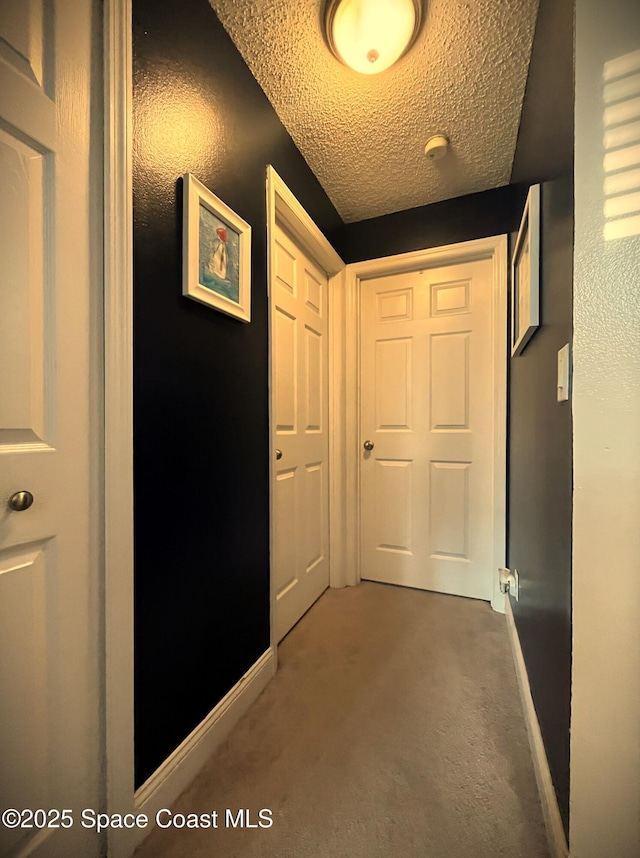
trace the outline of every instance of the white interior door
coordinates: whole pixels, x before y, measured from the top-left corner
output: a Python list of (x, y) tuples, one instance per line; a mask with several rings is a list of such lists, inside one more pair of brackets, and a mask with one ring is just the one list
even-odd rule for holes
[(327, 277), (277, 224), (273, 234), (271, 293), (272, 403), (272, 490), (273, 542), (272, 572), (275, 588), (275, 634), (278, 641), (282, 638), (329, 585), (328, 448), (328, 425)]
[[(490, 600), (493, 588), (493, 392), (492, 263), (489, 259), (365, 280), (361, 287), (361, 577), (367, 579)], [(367, 452), (365, 441), (374, 446)]]
[[(99, 452), (91, 444), (91, 397), (99, 393), (91, 388), (89, 334), (101, 320), (90, 310), (91, 281), (100, 295), (90, 257), (89, 152), (92, 4), (88, 0), (2, 0), (0, 7), (0, 521), (0, 808), (68, 811), (64, 819), (53, 814), (22, 817), (25, 827), (0, 826), (0, 854), (46, 856), (98, 854), (95, 833), (80, 826), (79, 810), (97, 806), (100, 740), (98, 653), (96, 505), (90, 491), (90, 469), (98, 468)], [(14, 496), (23, 489), (33, 495), (33, 505), (20, 510), (24, 498)]]

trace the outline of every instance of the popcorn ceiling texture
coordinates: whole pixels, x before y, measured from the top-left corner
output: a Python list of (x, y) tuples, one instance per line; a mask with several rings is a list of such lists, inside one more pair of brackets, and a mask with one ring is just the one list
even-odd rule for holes
[[(210, 0), (210, 3), (315, 175), (347, 223), (508, 184), (514, 155), (539, 0), (429, 0), (421, 33), (409, 54), (388, 71), (372, 76), (359, 75), (336, 60), (324, 41), (322, 20), (324, 0)], [(424, 143), (433, 133), (444, 133), (452, 141), (449, 156), (435, 163), (424, 157)]]

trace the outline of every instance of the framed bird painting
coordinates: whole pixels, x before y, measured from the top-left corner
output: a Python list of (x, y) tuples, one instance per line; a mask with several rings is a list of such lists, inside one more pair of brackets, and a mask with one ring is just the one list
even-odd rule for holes
[(251, 309), (251, 278), (250, 265), (251, 243), (251, 227), (219, 198), (188, 172), (183, 177), (183, 295), (205, 304), (242, 321), (249, 322)]

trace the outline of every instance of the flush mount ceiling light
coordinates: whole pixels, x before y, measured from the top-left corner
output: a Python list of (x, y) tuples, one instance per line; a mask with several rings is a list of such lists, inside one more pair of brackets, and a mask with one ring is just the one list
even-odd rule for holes
[(338, 58), (353, 69), (364, 74), (374, 74), (385, 70), (395, 63), (412, 45), (419, 31), (422, 19), (422, 0), (328, 0), (325, 10), (325, 31), (329, 46)]

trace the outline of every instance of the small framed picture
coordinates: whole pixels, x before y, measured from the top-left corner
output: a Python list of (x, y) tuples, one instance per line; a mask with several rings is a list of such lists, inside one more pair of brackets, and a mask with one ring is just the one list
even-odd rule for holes
[(251, 227), (221, 200), (190, 173), (183, 175), (183, 295), (198, 301), (245, 322), (250, 322), (251, 302), (251, 272), (250, 265), (251, 243)]
[(539, 325), (539, 313), (540, 215), (540, 185), (533, 185), (529, 191), (512, 258), (511, 297), (511, 355), (515, 356), (521, 353)]

